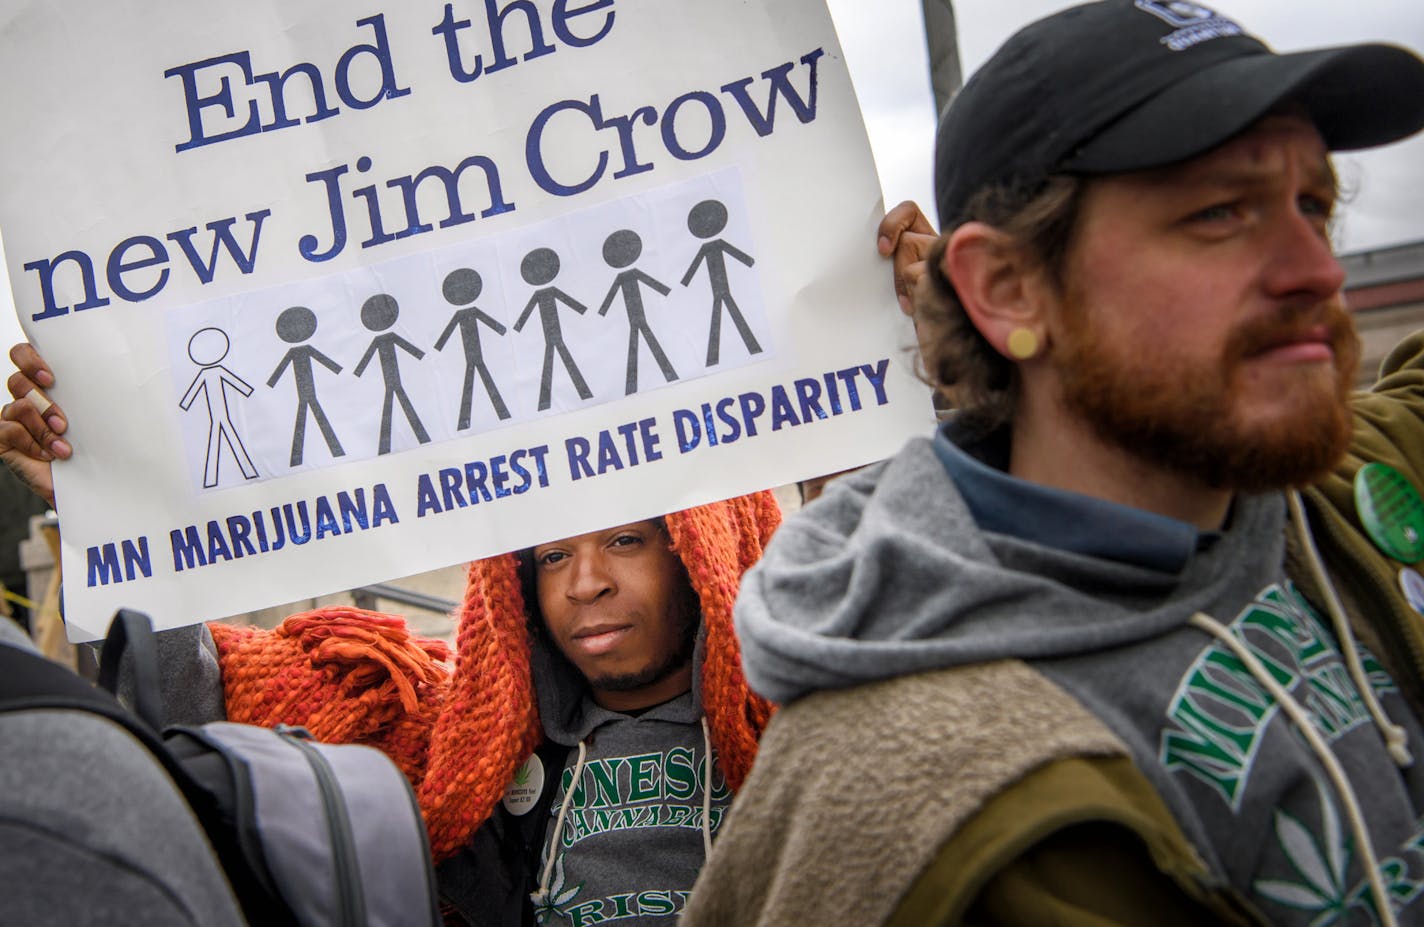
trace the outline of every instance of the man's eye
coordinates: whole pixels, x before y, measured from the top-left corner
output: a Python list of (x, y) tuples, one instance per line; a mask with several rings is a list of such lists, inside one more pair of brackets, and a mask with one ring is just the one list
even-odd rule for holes
[(633, 534), (620, 534), (613, 539), (612, 546), (625, 547), (639, 544), (643, 541), (640, 536)]
[(561, 561), (567, 557), (567, 554), (561, 551), (550, 551), (536, 556), (536, 562), (542, 566), (551, 566)]
[(1217, 222), (1229, 220), (1236, 215), (1236, 207), (1234, 203), (1218, 203), (1194, 212), (1188, 217), (1188, 221), (1195, 222)]

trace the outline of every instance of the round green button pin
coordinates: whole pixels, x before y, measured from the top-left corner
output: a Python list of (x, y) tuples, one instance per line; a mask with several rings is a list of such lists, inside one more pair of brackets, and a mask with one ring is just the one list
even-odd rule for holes
[(1357, 513), (1368, 534), (1379, 549), (1389, 556), (1404, 563), (1415, 563), (1424, 557), (1424, 500), (1406, 478), (1395, 469), (1383, 463), (1373, 462), (1360, 467), (1354, 482), (1354, 490)]

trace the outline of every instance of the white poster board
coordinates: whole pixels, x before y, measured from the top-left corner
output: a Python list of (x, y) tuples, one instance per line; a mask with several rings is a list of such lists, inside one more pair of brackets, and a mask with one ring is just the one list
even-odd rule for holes
[(898, 315), (873, 235), (882, 207), (860, 116), (829, 17), (820, 0), (553, 0), (249, 3), (76, 0), (11, 4), (0, 22), (0, 78), (3, 82), (0, 205), (14, 299), (27, 334), (55, 368), (76, 456), (56, 467), (68, 625), (76, 639), (100, 635), (117, 606), (140, 608), (168, 628), (397, 577), (850, 467), (885, 456), (931, 422), (927, 390), (913, 378), (908, 324)]

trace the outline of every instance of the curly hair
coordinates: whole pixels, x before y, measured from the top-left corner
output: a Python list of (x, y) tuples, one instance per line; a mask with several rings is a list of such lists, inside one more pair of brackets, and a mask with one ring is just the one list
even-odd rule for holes
[(926, 279), (917, 288), (913, 298), (923, 374), (958, 413), (960, 424), (979, 435), (1005, 424), (1011, 417), (1020, 387), (1017, 366), (994, 349), (969, 319), (955, 289), (943, 271), (942, 262), (949, 234), (961, 225), (976, 220), (1007, 233), (1035, 266), (1044, 270), (1055, 289), (1062, 290), (1064, 266), (1087, 180), (1072, 175), (1054, 175), (1044, 182), (1030, 187), (1010, 184), (986, 187), (972, 197), (962, 216), (937, 240), (928, 257)]

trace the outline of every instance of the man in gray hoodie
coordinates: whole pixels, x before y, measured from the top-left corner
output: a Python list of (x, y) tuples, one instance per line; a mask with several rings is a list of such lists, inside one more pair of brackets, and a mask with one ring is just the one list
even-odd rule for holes
[(743, 584), (735, 616), (752, 688), (781, 703), (682, 924), (1424, 924), (1424, 744), (1424, 580), (1416, 570), (1424, 546), (1424, 335), (1405, 340), (1372, 393), (1349, 396), (1359, 351), (1327, 234), (1338, 190), (1327, 152), (1383, 144), (1424, 128), (1424, 62), (1405, 50), (1375, 44), (1278, 56), (1226, 17), (1194, 3), (1109, 0), (1065, 10), (1017, 33), (968, 83), (941, 120), (935, 190), (945, 233), (923, 254), (928, 225), (911, 206), (887, 216), (880, 249), (907, 264), (928, 257), (914, 305), (925, 368), (958, 410), (931, 440), (914, 440), (892, 460), (840, 480), (781, 532)]
[[(468, 676), (469, 712), (489, 717), (488, 730), (453, 744), (437, 730), (431, 738), (434, 765), (449, 764), (448, 750), (483, 764), (493, 759), (499, 734), (519, 731), (520, 715), (498, 697), (508, 664), (527, 659), (530, 675), (514, 704), (528, 698), (536, 751), (511, 757), (520, 764), (502, 799), (475, 833), (438, 870), (441, 892), (470, 925), (591, 925), (610, 920), (631, 926), (673, 923), (681, 909), (736, 787), (746, 775), (769, 706), (746, 690), (737, 665), (730, 611), (736, 580), (780, 518), (773, 499), (764, 492), (542, 544), (513, 556), (488, 558), (472, 565), (460, 619), (462, 630), (453, 693), (467, 689), (458, 676)], [(491, 632), (499, 627), (528, 634)]]

